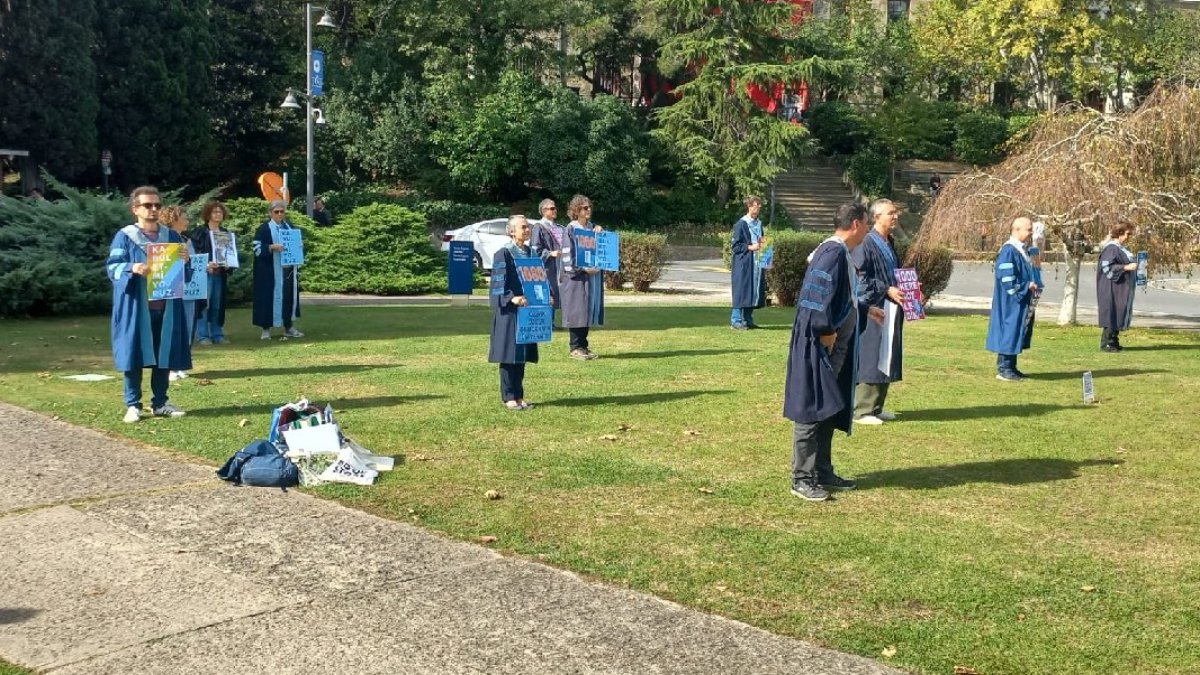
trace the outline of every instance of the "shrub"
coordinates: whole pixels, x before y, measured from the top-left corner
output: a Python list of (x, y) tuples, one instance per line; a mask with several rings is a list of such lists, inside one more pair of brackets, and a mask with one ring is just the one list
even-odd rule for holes
[(955, 103), (939, 101), (926, 101), (911, 96), (881, 110), (872, 120), (877, 130), (877, 139), (889, 148), (895, 157), (905, 159), (911, 158), (940, 160), (951, 158), (955, 133), (955, 122), (962, 112), (961, 106)]
[(360, 188), (350, 188), (324, 192), (320, 195), (325, 202), (327, 208), (337, 219), (359, 207), (379, 203), (402, 204), (411, 199), (406, 196), (390, 193), (380, 189)]
[[(436, 233), (459, 228), (483, 220), (510, 216), (509, 208), (502, 205), (488, 205), (468, 204), (445, 200), (402, 200), (401, 204), (425, 218), (428, 231)], [(538, 214), (527, 214), (536, 219)]]
[(866, 119), (848, 103), (841, 101), (831, 101), (813, 106), (807, 121), (811, 133), (819, 142), (822, 151), (832, 154), (853, 155), (866, 146), (872, 137), (872, 131)]
[(620, 272), (607, 272), (605, 276), (606, 287), (612, 289), (620, 289), (625, 282), (630, 282), (636, 292), (648, 292), (651, 284), (660, 278), (666, 254), (667, 236), (659, 234), (649, 234), (630, 232), (620, 234)]
[(887, 151), (880, 146), (872, 145), (852, 157), (848, 163), (846, 171), (851, 181), (863, 195), (870, 199), (876, 199), (887, 195), (891, 193), (892, 165), (891, 157)]
[(922, 292), (927, 301), (943, 291), (948, 287), (953, 269), (953, 252), (947, 247), (924, 245), (913, 245), (907, 251), (904, 257), (906, 267), (915, 268), (918, 278), (922, 285)]
[(307, 247), (305, 273), (302, 279), (306, 289), (317, 292), (334, 293), (366, 293), (388, 295), (413, 294), (427, 292), (444, 292), (446, 287), (445, 254), (430, 245), (425, 219), (419, 214), (402, 206), (387, 204), (375, 204), (358, 208), (340, 219), (334, 227), (318, 229), (312, 246)]
[(986, 165), (995, 163), (1003, 159), (1004, 153), (1002, 147), (1009, 137), (1008, 122), (997, 114), (987, 111), (972, 111), (962, 115), (955, 122), (956, 137), (953, 144), (954, 152), (961, 161), (978, 165)]
[(773, 295), (777, 304), (781, 306), (795, 306), (807, 267), (807, 258), (829, 235), (828, 233), (810, 232), (781, 231), (768, 236), (774, 249), (774, 266), (766, 272), (767, 291)]

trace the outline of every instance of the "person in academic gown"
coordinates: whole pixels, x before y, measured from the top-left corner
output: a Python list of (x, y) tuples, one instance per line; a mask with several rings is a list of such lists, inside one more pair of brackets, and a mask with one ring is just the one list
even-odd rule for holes
[(1111, 227), (1109, 237), (1102, 246), (1097, 269), (1097, 287), (1098, 321), (1103, 330), (1100, 349), (1106, 352), (1119, 352), (1122, 348), (1119, 342), (1119, 332), (1130, 327), (1136, 286), (1137, 263), (1133, 254), (1125, 245), (1132, 234), (1132, 228), (1124, 223)]
[[(860, 246), (852, 254), (852, 260), (858, 271), (858, 302), (860, 339), (857, 375), (855, 421), (860, 424), (875, 425), (896, 419), (894, 413), (884, 408), (891, 383), (902, 380), (904, 314), (902, 308), (904, 294), (898, 286), (895, 270), (901, 266), (895, 247), (893, 233), (898, 223), (898, 209), (891, 200), (881, 199), (873, 203), (871, 209), (874, 225)], [(879, 356), (887, 327), (881, 322), (866, 320), (869, 308), (878, 308), (885, 317), (889, 306), (893, 311), (890, 363), (886, 372), (880, 369)]]
[(822, 501), (830, 498), (829, 489), (849, 490), (856, 487), (855, 482), (836, 475), (831, 457), (832, 441), (835, 428), (851, 433), (858, 332), (854, 272), (849, 252), (861, 243), (867, 232), (865, 209), (856, 203), (840, 206), (834, 218), (835, 233), (813, 251), (805, 274), (796, 310), (787, 364), (783, 416), (793, 421), (792, 494), (810, 501)]
[[(186, 245), (189, 259), (197, 253), (187, 233), (188, 217), (182, 206), (173, 205), (161, 208), (159, 218), (160, 224), (170, 229), (180, 236)], [(198, 301), (184, 298), (183, 304), (187, 321), (187, 333), (190, 341), (194, 336)], [(169, 378), (172, 382), (189, 377), (187, 370), (170, 370)], [(190, 284), (192, 276), (190, 265), (186, 270), (186, 282)]]
[(748, 196), (744, 201), (748, 212), (734, 225), (731, 243), (732, 256), (731, 265), (732, 305), (731, 326), (735, 331), (758, 328), (752, 317), (753, 310), (766, 305), (766, 292), (764, 270), (757, 264), (764, 246), (764, 232), (762, 224), (758, 218), (761, 208), (761, 199), (756, 196)]
[(558, 274), (559, 270), (559, 260), (565, 236), (565, 228), (556, 222), (557, 208), (553, 199), (543, 199), (539, 205), (541, 219), (533, 223), (533, 232), (530, 242), (534, 255), (541, 258), (545, 266), (553, 300), (553, 306), (556, 311), (560, 307)]
[(599, 356), (589, 349), (588, 335), (590, 327), (604, 324), (604, 297), (603, 272), (597, 268), (579, 268), (574, 259), (576, 246), (574, 229), (578, 227), (599, 232), (604, 229), (590, 221), (592, 206), (589, 199), (582, 195), (575, 195), (569, 204), (568, 215), (572, 220), (567, 227), (559, 261), (559, 287), (563, 326), (569, 330), (569, 357), (581, 360), (592, 360)]
[(203, 224), (194, 230), (191, 236), (196, 254), (209, 254), (208, 277), (208, 298), (199, 308), (197, 320), (198, 345), (227, 343), (224, 332), (225, 314), (227, 299), (227, 275), (232, 273), (232, 269), (215, 261), (214, 257), (212, 232), (230, 233), (223, 223), (226, 212), (224, 204), (218, 201), (209, 201), (203, 207), (199, 216)]
[(985, 349), (997, 354), (997, 378), (1006, 381), (1020, 381), (1026, 377), (1017, 367), (1017, 356), (1030, 347), (1033, 328), (1033, 307), (1043, 287), (1038, 283), (1035, 270), (1026, 248), (1032, 236), (1032, 220), (1021, 216), (1013, 221), (1010, 238), (1001, 248), (996, 261), (994, 292)]
[(111, 318), (111, 341), (115, 368), (124, 373), (125, 422), (134, 423), (142, 418), (142, 384), (144, 369), (151, 368), (151, 411), (155, 416), (178, 417), (186, 414), (169, 402), (170, 370), (189, 370), (192, 366), (188, 323), (183, 299), (150, 300), (147, 279), (149, 268), (146, 247), (153, 243), (185, 243), (182, 237), (165, 227), (160, 227), (158, 220), (161, 198), (157, 189), (151, 186), (143, 186), (132, 191), (130, 205), (137, 222), (122, 228), (114, 237), (106, 263), (106, 273), (113, 285), (113, 304)]
[(258, 228), (253, 244), (254, 254), (254, 267), (253, 286), (254, 290), (253, 323), (262, 329), (261, 340), (271, 340), (271, 328), (283, 327), (285, 338), (297, 338), (305, 336), (293, 324), (300, 315), (298, 274), (296, 266), (282, 266), (281, 257), (284, 248), (278, 232), (294, 228), (286, 219), (286, 203), (277, 199), (270, 205), (270, 218)]
[[(538, 344), (517, 344), (518, 312), (520, 307), (528, 305), (528, 300), (524, 295), (520, 279), (515, 272), (514, 257), (529, 258), (534, 257), (530, 246), (531, 228), (525, 216), (511, 216), (508, 221), (507, 229), (512, 241), (496, 253), (493, 266), (493, 283), (499, 285), (489, 298), (493, 313), (488, 361), (499, 364), (501, 400), (509, 411), (527, 410), (531, 405), (525, 400), (523, 383), (526, 363), (538, 363)], [(503, 279), (497, 278), (497, 274), (503, 274)]]

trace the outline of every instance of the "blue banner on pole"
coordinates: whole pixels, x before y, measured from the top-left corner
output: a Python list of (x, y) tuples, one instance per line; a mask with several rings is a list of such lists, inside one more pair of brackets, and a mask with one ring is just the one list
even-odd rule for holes
[(311, 90), (313, 96), (319, 96), (323, 95), (324, 78), (325, 70), (325, 55), (323, 51), (319, 50), (313, 50), (311, 69), (312, 75)]
[(528, 344), (550, 342), (552, 338), (552, 322), (554, 311), (551, 306), (524, 306), (518, 308), (516, 344)]
[(474, 247), (471, 241), (450, 241), (449, 246), (448, 281), (449, 293), (453, 295), (471, 295), (473, 290), (474, 274)]
[(620, 268), (620, 240), (617, 232), (603, 231), (596, 234), (597, 267), (603, 270), (617, 272)]

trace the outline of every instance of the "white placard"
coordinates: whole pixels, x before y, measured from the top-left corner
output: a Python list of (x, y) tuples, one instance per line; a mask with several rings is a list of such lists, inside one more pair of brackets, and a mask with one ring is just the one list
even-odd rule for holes
[(1082, 375), (1083, 393), (1083, 400), (1085, 404), (1093, 404), (1095, 400), (1094, 382), (1092, 372), (1088, 371)]

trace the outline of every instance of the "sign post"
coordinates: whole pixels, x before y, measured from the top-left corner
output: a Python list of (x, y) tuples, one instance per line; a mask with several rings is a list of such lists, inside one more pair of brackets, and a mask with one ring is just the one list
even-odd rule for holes
[(451, 296), (451, 306), (469, 306), (474, 283), (474, 247), (471, 241), (450, 241), (449, 246), (448, 273), (448, 289)]

